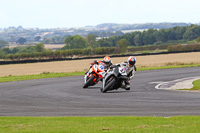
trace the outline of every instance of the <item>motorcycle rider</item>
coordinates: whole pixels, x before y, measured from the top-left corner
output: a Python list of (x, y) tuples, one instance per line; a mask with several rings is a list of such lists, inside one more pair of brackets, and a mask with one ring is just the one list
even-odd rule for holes
[(103, 60), (99, 61), (95, 60), (91, 63), (90, 68), (95, 64), (102, 64), (103, 65), (105, 70), (107, 70), (112, 64), (112, 62), (109, 56), (105, 56)]
[(109, 56), (105, 56), (103, 60), (100, 61), (94, 60), (91, 64), (89, 68), (89, 70), (84, 74), (87, 75), (90, 71), (91, 69), (94, 64), (100, 64), (104, 66), (103, 70), (104, 69), (106, 72), (108, 69), (112, 64), (112, 62)]
[(125, 81), (125, 88), (126, 90), (130, 90), (130, 81), (134, 76), (136, 69), (135, 62), (136, 64), (136, 58), (134, 56), (130, 56), (127, 61), (123, 62), (119, 64), (116, 65), (122, 66), (121, 67), (126, 69), (126, 73), (127, 73), (128, 80)]

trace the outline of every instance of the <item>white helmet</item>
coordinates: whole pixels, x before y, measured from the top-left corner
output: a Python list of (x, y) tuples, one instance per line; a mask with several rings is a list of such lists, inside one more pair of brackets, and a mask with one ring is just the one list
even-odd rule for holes
[(127, 61), (129, 66), (131, 66), (135, 65), (136, 61), (136, 58), (134, 56), (130, 56), (128, 59), (128, 61)]

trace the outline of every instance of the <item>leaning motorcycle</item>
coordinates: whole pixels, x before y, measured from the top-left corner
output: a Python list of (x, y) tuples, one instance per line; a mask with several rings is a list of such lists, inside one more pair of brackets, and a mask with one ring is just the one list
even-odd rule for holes
[(120, 88), (124, 88), (124, 81), (128, 80), (127, 73), (126, 74), (126, 69), (119, 66), (114, 66), (110, 68), (104, 76), (103, 79), (103, 85), (101, 89), (101, 92), (106, 93), (107, 91), (116, 90)]
[(92, 65), (92, 66), (89, 71), (85, 74), (84, 79), (84, 83), (83, 88), (87, 88), (88, 86), (92, 86), (96, 84), (100, 81), (102, 80), (103, 76), (104, 72), (105, 74), (105, 69), (103, 65), (101, 64), (96, 64)]

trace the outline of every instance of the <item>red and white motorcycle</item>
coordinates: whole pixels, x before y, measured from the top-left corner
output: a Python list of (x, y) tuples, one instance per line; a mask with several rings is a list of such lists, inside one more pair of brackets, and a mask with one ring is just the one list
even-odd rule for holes
[(99, 64), (97, 63), (93, 65), (92, 66), (86, 74), (85, 73), (84, 79), (84, 83), (83, 88), (87, 88), (88, 86), (92, 86), (97, 84), (98, 82), (102, 80), (104, 73), (105, 75), (105, 70), (104, 66), (100, 63)]

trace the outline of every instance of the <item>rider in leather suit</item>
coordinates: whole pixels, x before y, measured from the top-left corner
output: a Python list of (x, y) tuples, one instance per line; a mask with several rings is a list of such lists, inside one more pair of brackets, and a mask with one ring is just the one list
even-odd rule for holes
[(136, 58), (134, 56), (130, 56), (128, 59), (128, 61), (123, 62), (117, 65), (120, 65), (121, 67), (126, 69), (126, 71), (128, 79), (129, 80), (125, 81), (125, 88), (126, 90), (130, 90), (130, 81), (134, 76), (136, 69), (135, 62), (136, 64)]

